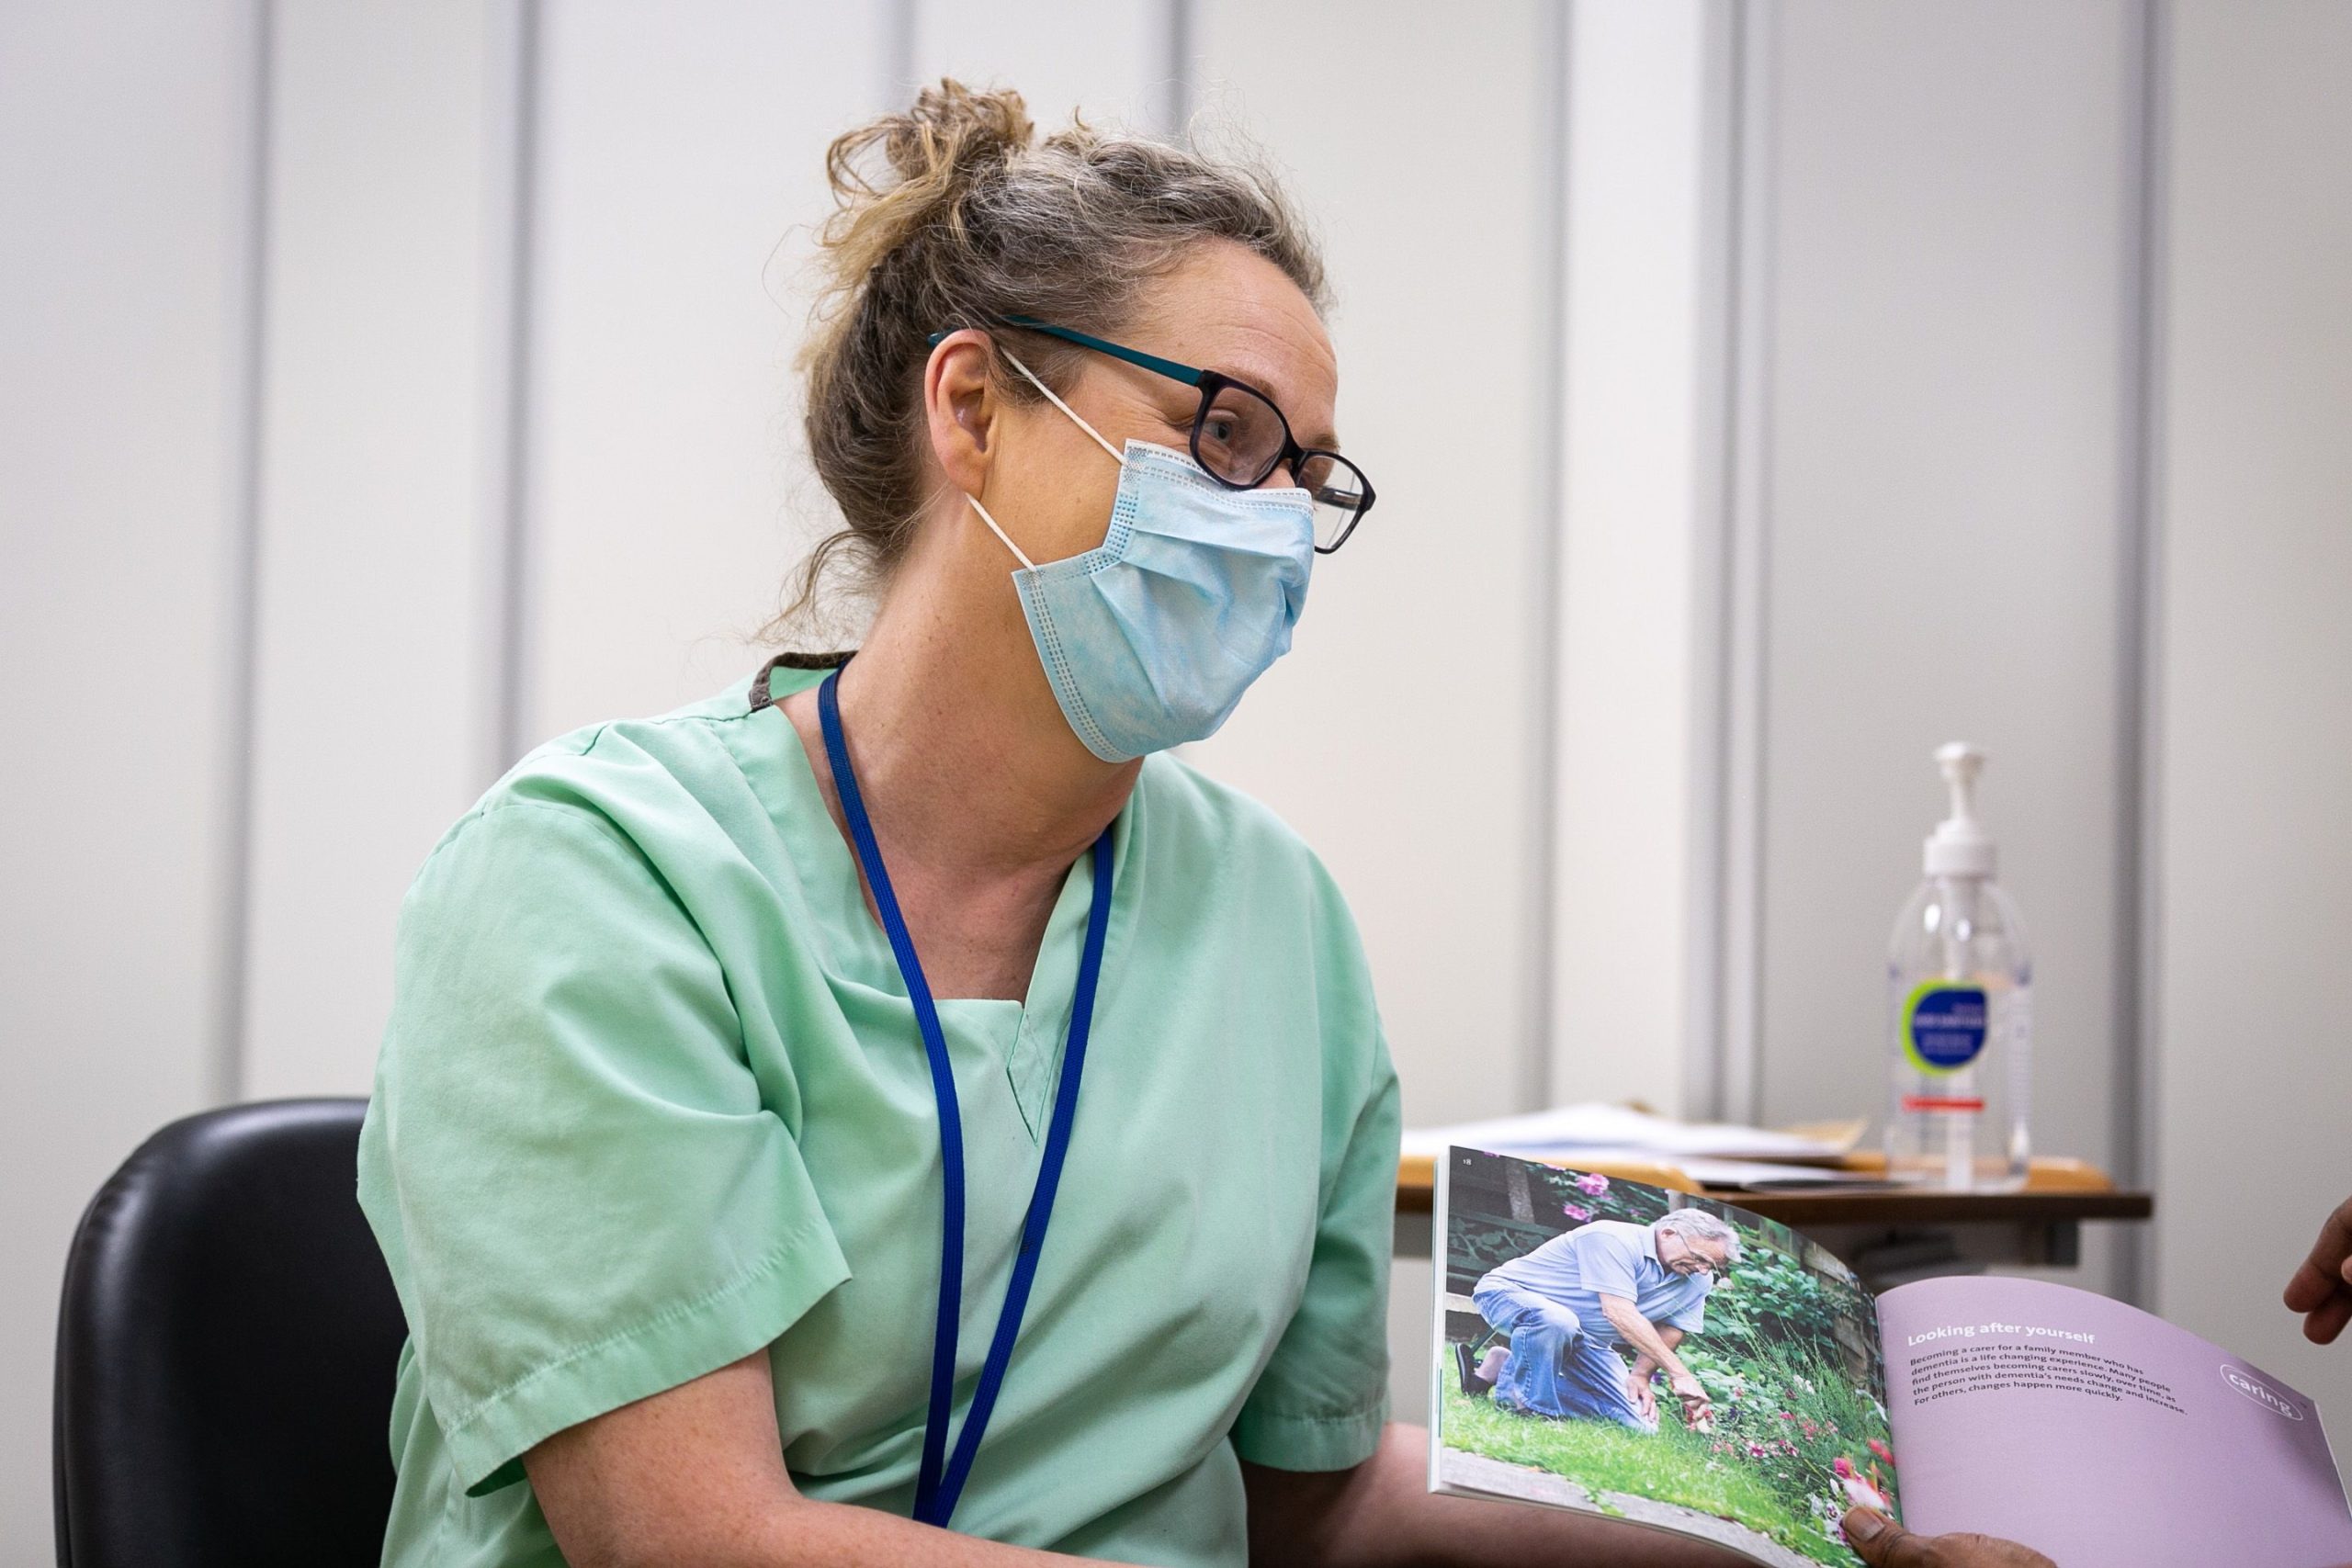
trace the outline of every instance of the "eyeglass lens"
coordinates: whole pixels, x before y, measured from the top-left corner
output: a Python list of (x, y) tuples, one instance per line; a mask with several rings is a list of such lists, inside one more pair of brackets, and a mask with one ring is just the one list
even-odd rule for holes
[[(1195, 424), (1195, 458), (1214, 475), (1236, 486), (1252, 487), (1263, 481), (1279, 463), (1290, 438), (1285, 423), (1274, 405), (1249, 388), (1229, 384), (1216, 389)], [(1324, 550), (1334, 548), (1351, 528), (1363, 502), (1363, 480), (1351, 464), (1325, 454), (1306, 457), (1293, 481), (1315, 498), (1315, 544)]]
[(1335, 549), (1353, 527), (1363, 507), (1365, 491), (1362, 475), (1348, 462), (1317, 452), (1305, 457), (1297, 479), (1315, 501), (1315, 543), (1325, 551)]

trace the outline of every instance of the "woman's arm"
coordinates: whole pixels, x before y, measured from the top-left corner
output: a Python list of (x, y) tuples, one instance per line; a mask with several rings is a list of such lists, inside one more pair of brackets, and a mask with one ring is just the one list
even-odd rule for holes
[(1429, 1433), (1421, 1427), (1391, 1423), (1374, 1457), (1351, 1471), (1326, 1472), (1289, 1472), (1245, 1463), (1251, 1562), (1281, 1568), (1727, 1568), (1747, 1561), (1726, 1551), (1596, 1515), (1434, 1495), (1427, 1490)]
[(763, 1350), (700, 1378), (558, 1432), (524, 1454), (525, 1469), (559, 1546), (572, 1568), (842, 1568), (883, 1562), (927, 1568), (1020, 1568), (1069, 1559), (967, 1537), (871, 1509), (805, 1499), (793, 1485), (783, 1461), (767, 1354)]

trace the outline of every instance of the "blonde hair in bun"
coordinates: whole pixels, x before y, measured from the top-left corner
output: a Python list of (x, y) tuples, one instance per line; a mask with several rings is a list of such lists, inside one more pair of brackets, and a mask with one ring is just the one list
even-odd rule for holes
[[(921, 379), (932, 333), (1022, 314), (1113, 337), (1133, 313), (1140, 288), (1204, 241), (1236, 242), (1276, 265), (1320, 309), (1326, 300), (1323, 267), (1316, 245), (1272, 177), (1252, 164), (1073, 121), (1041, 140), (1019, 93), (944, 80), (921, 90), (910, 107), (846, 132), (828, 148), (826, 164), (835, 209), (819, 231), (821, 288), (798, 363), (806, 377), (806, 432), (818, 473), (846, 524), (821, 542), (800, 570), (796, 598), (770, 626), (772, 634), (816, 606), (822, 583), (838, 570), (867, 589), (885, 580), (904, 553), (923, 509)], [(1066, 385), (1079, 351), (1043, 342), (1023, 347), (1023, 359), (1057, 391)], [(999, 385), (1016, 402), (1037, 399), (1027, 383), (1008, 376)]]

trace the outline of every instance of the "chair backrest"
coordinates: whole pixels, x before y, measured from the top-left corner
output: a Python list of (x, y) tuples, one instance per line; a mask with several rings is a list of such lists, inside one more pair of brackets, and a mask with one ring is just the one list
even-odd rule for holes
[(406, 1328), (387, 1269), (356, 1200), (355, 1160), (364, 1100), (303, 1100), (239, 1105), (179, 1120), (151, 1137), (103, 1187), (80, 1222), (68, 1257), (59, 1331), (54, 1413), (54, 1483), (59, 1561), (62, 1568), (265, 1568), (280, 1563), (334, 1568), (379, 1563), (393, 1483), (388, 1433), (395, 1366)]

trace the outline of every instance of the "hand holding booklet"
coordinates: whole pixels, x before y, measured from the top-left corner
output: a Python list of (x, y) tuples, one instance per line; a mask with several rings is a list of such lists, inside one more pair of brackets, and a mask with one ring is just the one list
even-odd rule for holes
[(1597, 1512), (1716, 1543), (1775, 1568), (1859, 1564), (1837, 1522), (1849, 1506), (1871, 1506), (1923, 1534), (1972, 1530), (2024, 1542), (2067, 1568), (2328, 1568), (2352, 1562), (2352, 1513), (2312, 1402), (2245, 1361), (2162, 1320), (2101, 1296), (2041, 1281), (1971, 1277), (1920, 1280), (1873, 1299), (1838, 1258), (1786, 1226), (1714, 1200), (1455, 1145), (1439, 1166), (1431, 1489)]

